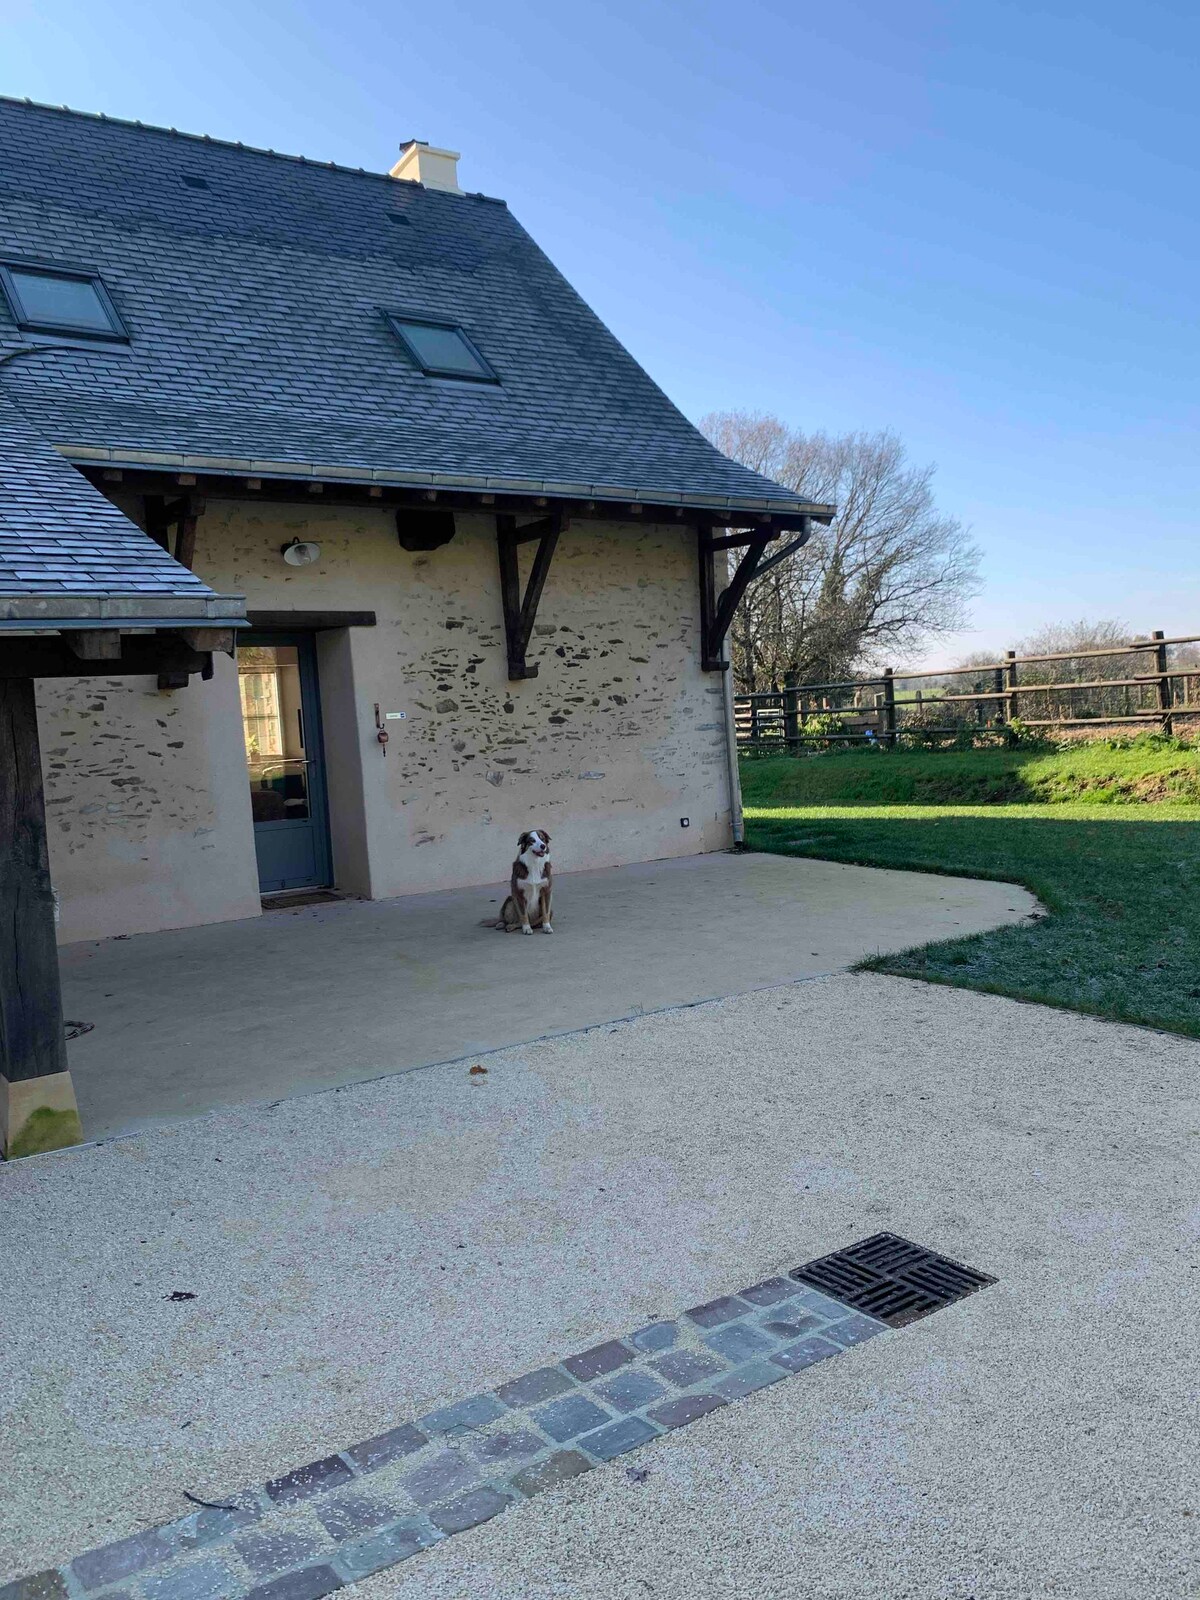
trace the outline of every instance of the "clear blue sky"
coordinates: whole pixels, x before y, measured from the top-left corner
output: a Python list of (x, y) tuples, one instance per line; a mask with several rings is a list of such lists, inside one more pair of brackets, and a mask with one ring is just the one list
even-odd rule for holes
[(741, 0), (576, 0), (538, 3), (218, 0), (187, 8), (154, 0), (9, 0), (0, 86), (6, 92), (383, 170), (408, 135), (461, 148), (464, 186), (502, 196), (599, 313), (691, 417), (722, 407), (764, 408), (803, 428), (899, 430), (916, 460), (938, 462), (939, 503), (971, 524), (985, 552), (986, 589), (974, 606), (974, 631), (931, 656), (1008, 642), (1043, 622), (1082, 615), (1121, 617), (1137, 630), (1200, 631), (1197, 294), (1200, 10), (1193, 0), (959, 0)]

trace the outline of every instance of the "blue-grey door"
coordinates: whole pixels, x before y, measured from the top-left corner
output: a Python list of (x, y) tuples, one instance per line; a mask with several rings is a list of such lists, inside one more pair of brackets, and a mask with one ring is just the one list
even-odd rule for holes
[(331, 883), (331, 861), (315, 646), (311, 633), (243, 634), (238, 647), (239, 687), (261, 893), (325, 886)]

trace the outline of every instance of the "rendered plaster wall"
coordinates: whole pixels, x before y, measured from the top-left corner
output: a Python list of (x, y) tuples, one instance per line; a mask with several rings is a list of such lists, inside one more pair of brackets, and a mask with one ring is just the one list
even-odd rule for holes
[[(700, 670), (694, 532), (688, 527), (582, 523), (562, 535), (545, 589), (529, 659), (541, 663), (538, 679), (508, 682), (492, 517), (462, 516), (452, 543), (426, 555), (403, 551), (389, 511), (211, 501), (199, 528), (196, 569), (221, 592), (245, 593), (250, 610), (372, 610), (379, 625), (318, 635), (335, 879), (347, 889), (373, 897), (506, 879), (519, 831), (540, 823), (552, 832), (558, 873), (725, 848), (731, 841), (721, 682)], [(64, 938), (255, 914), (253, 847), (235, 682), (227, 663), (216, 682), (163, 697), (142, 679), (105, 692), (104, 712), (90, 713), (89, 733), (103, 733), (113, 752), (102, 768), (45, 736), (48, 781), (75, 833), (55, 847), (52, 863), (64, 908)], [(280, 547), (294, 536), (320, 544), (322, 558), (310, 568), (291, 568), (280, 560)], [(376, 740), (375, 705), (406, 716), (390, 722), (386, 756)], [(81, 764), (89, 770), (87, 833), (77, 830)], [(84, 719), (79, 691), (63, 687), (63, 718)], [(127, 782), (112, 802), (118, 764)]]
[(41, 680), (37, 692), (51, 872), (60, 907), (59, 938), (64, 942), (255, 915), (260, 910), (235, 665), (228, 657), (218, 656), (212, 681), (193, 679), (186, 691), (160, 692), (153, 677)]

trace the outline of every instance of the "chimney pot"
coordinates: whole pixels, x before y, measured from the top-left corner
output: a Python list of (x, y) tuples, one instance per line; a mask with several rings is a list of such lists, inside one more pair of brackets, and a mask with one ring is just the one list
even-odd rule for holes
[(390, 176), (398, 180), (420, 183), (429, 188), (457, 194), (464, 193), (458, 182), (457, 168), (460, 152), (432, 146), (425, 141), (410, 140), (402, 144), (400, 158), (390, 171)]

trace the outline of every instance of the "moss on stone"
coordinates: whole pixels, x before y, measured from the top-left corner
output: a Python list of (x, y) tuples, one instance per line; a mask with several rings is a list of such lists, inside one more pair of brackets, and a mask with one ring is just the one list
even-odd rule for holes
[(68, 1147), (82, 1142), (83, 1132), (78, 1112), (73, 1109), (57, 1109), (42, 1105), (33, 1111), (18, 1132), (7, 1150), (9, 1160)]

